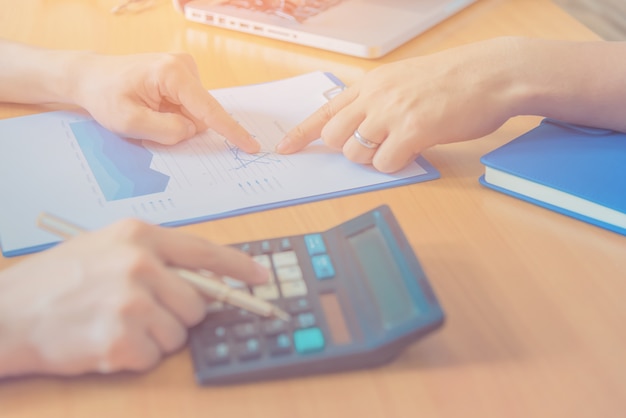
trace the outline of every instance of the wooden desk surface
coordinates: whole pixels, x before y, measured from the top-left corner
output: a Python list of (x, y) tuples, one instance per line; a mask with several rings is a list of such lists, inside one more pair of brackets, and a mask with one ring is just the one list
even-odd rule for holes
[[(199, 388), (194, 384), (189, 353), (185, 350), (169, 358), (151, 372), (139, 375), (91, 376), (71, 379), (29, 378), (0, 382), (0, 417), (270, 417), (274, 418), (335, 417), (551, 417), (624, 417), (626, 413), (626, 302), (626, 238), (485, 189), (476, 181), (483, 170), (478, 157), (533, 126), (539, 119), (523, 117), (511, 121), (495, 133), (475, 142), (435, 147), (424, 154), (442, 173), (441, 180), (184, 227), (193, 233), (224, 243), (326, 229), (379, 204), (388, 203), (402, 224), (448, 314), (445, 328), (411, 347), (388, 366), (358, 372), (218, 388)], [(483, 0), (379, 61), (369, 61), (210, 28), (187, 22), (171, 8), (169, 0), (154, 0), (154, 6), (142, 13), (114, 16), (108, 13), (117, 0), (23, 0), (1, 3), (0, 36), (49, 47), (90, 49), (109, 53), (184, 50), (194, 54), (207, 88), (267, 81), (319, 69), (333, 72), (348, 82), (378, 64), (489, 37), (512, 34), (565, 39), (593, 39), (597, 37), (547, 0)], [(41, 107), (1, 105), (0, 118), (42, 111)], [(0, 268), (19, 259), (0, 259)]]

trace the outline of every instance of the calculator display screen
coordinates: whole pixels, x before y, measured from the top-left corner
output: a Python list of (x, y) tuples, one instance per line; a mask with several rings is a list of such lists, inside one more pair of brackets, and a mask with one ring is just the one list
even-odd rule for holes
[(377, 305), (385, 329), (390, 329), (417, 315), (418, 311), (405, 286), (403, 274), (398, 267), (383, 235), (378, 227), (374, 226), (347, 237), (349, 242), (362, 268), (366, 282)]

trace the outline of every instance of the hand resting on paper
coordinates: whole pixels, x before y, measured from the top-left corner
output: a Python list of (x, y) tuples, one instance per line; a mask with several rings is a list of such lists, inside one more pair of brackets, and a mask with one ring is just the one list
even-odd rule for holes
[(623, 110), (626, 106), (626, 42), (591, 41), (587, 42), (565, 41), (511, 37), (502, 37), (479, 42), (432, 54), (381, 65), (331, 100), (289, 132), (277, 147), (277, 151), (286, 154), (299, 151), (312, 141), (321, 137), (327, 145), (343, 152), (347, 158), (357, 163), (370, 164), (382, 172), (393, 172), (402, 168), (427, 148), (437, 145), (480, 138), (497, 129), (510, 118), (519, 115), (534, 115), (554, 118), (576, 124), (626, 131), (626, 121)]
[(108, 129), (126, 137), (150, 140), (164, 144), (174, 144), (186, 139), (210, 127), (246, 152), (253, 153), (259, 151), (259, 143), (227, 113), (202, 85), (195, 62), (190, 55), (183, 53), (152, 53), (121, 55), (107, 55), (81, 51), (51, 50), (0, 40), (0, 56), (8, 57), (0, 68), (0, 102), (29, 103), (64, 103), (76, 105), (85, 109), (101, 124)]
[(196, 289), (167, 268), (172, 264), (194, 270), (203, 269), (252, 283), (265, 283), (268, 272), (248, 256), (230, 247), (220, 246), (176, 230), (149, 225), (135, 220), (124, 220), (96, 232), (87, 232), (0, 272), (0, 377), (29, 374), (75, 375), (90, 372), (106, 373), (124, 370), (138, 371), (151, 368), (165, 355), (178, 349), (186, 342), (187, 328), (197, 323), (204, 317), (206, 301)]

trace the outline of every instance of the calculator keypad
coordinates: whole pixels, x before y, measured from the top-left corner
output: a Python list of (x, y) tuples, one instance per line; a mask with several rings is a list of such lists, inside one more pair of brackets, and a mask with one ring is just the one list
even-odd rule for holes
[(402, 231), (387, 207), (381, 207), (339, 226), (323, 232), (242, 243), (236, 246), (270, 271), (269, 282), (255, 286), (226, 277), (228, 284), (270, 302), (290, 315), (287, 321), (263, 317), (221, 302), (208, 303), (206, 319), (190, 331), (190, 345), (196, 379), (201, 384), (226, 384), (338, 371), (383, 364), (415, 340), (443, 324), (444, 315)]
[[(240, 249), (251, 254), (254, 260), (265, 267), (271, 272), (267, 284), (253, 286), (249, 289), (244, 283), (228, 278), (229, 285), (250, 291), (256, 296), (277, 304), (290, 313), (292, 317), (289, 323), (279, 319), (262, 318), (240, 309), (220, 303), (211, 304), (207, 318), (194, 330), (193, 338), (198, 340), (202, 349), (202, 361), (212, 367), (221, 367), (237, 362), (242, 364), (266, 357), (276, 357), (319, 352), (326, 347), (327, 341), (309, 295), (309, 289), (300, 263), (308, 260), (299, 260), (293, 244), (287, 237), (274, 241), (268, 240), (240, 246)], [(304, 237), (306, 250), (299, 254), (309, 255), (309, 263), (317, 279), (331, 278), (335, 276), (334, 268), (321, 235), (313, 234)]]

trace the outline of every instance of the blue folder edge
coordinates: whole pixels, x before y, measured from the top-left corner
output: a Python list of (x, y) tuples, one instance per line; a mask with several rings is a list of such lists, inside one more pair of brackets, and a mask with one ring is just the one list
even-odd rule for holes
[(307, 197), (248, 207), (204, 217), (193, 218), (188, 220), (168, 222), (160, 225), (164, 226), (177, 226), (219, 219), (279, 208), (307, 203), (379, 190), (383, 190), (388, 188), (409, 185), (440, 178), (440, 174), (424, 157), (420, 156), (415, 160), (427, 173), (374, 185), (353, 189), (321, 194)]
[[(408, 185), (436, 179), (440, 178), (440, 172), (422, 156), (418, 156), (415, 161), (425, 170), (424, 174), (359, 188), (322, 194), (301, 198), (282, 201), (268, 204), (253, 206), (211, 215), (163, 223), (159, 225), (166, 227), (171, 227), (180, 226), (237, 216), (268, 210), (334, 198), (374, 191), (381, 190), (388, 188)], [(2, 240), (0, 236), (0, 250), (4, 257), (13, 257), (41, 251), (52, 247), (62, 241), (55, 242), (28, 247), (10, 251), (4, 251), (2, 248)], [(326, 71), (324, 74), (332, 80), (338, 87), (345, 88), (345, 84), (332, 73)]]
[(590, 217), (584, 216), (557, 206), (552, 205), (506, 189), (491, 184), (485, 181), (484, 174), (479, 179), (480, 184), (491, 189), (498, 191), (505, 194), (553, 211), (590, 224), (624, 235), (626, 235), (626, 229), (617, 227), (611, 224), (606, 223)]
[[(231, 211), (199, 217), (163, 223), (159, 225), (166, 227), (182, 226), (197, 223), (221, 219), (285, 207), (351, 195), (387, 189), (388, 188), (409, 185), (440, 178), (440, 172), (424, 158), (424, 157), (420, 156), (415, 160), (427, 173), (374, 185), (362, 187), (355, 189), (345, 190), (277, 202), (268, 204), (252, 206)], [(52, 247), (62, 241), (60, 241), (9, 251), (2, 251), (4, 257), (13, 257), (41, 251)], [(0, 248), (2, 247), (0, 238)]]

